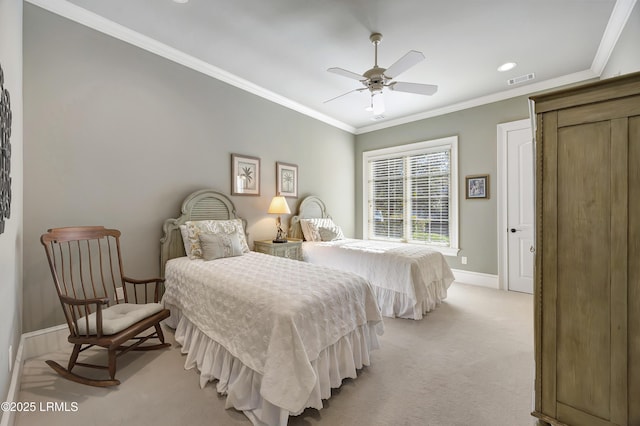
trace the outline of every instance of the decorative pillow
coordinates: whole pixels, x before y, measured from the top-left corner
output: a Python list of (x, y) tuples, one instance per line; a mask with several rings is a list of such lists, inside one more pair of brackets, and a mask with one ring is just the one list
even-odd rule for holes
[(241, 219), (232, 219), (230, 220), (215, 220), (193, 221), (189, 221), (185, 223), (188, 233), (188, 239), (191, 244), (190, 251), (187, 253), (190, 259), (199, 259), (203, 258), (202, 249), (200, 242), (200, 234), (237, 234), (242, 252), (247, 253), (250, 251), (248, 247)]
[[(301, 219), (300, 221), (304, 236), (306, 241), (323, 241), (319, 232), (320, 227), (330, 228), (336, 230), (337, 234), (337, 239), (343, 239), (344, 236), (340, 228), (336, 226), (331, 218), (315, 218), (313, 219)], [(305, 232), (305, 227), (307, 228), (307, 232)]]
[(329, 241), (344, 239), (341, 228), (338, 225), (334, 227), (318, 227), (318, 231), (322, 241)]
[(309, 241), (314, 241), (313, 238), (314, 238), (313, 233), (313, 229), (311, 229), (309, 224), (308, 219), (300, 219), (300, 224), (304, 239), (304, 240)]
[(243, 253), (239, 237), (236, 232), (231, 234), (201, 234), (199, 236), (202, 252), (202, 258), (207, 261), (222, 258), (242, 255)]

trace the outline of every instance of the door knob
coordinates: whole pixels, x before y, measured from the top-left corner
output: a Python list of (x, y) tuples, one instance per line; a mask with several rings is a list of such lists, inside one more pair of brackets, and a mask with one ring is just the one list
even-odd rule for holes
[(515, 228), (511, 228), (510, 231), (511, 233), (515, 233), (517, 230)]

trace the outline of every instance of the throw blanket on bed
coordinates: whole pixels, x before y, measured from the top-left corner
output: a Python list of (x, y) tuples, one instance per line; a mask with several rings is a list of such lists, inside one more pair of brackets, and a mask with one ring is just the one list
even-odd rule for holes
[(218, 259), (210, 262), (185, 258), (173, 259), (166, 264), (166, 289), (162, 302), (178, 307), (186, 317), (204, 333), (221, 345), (250, 368), (263, 375), (260, 393), (269, 402), (293, 412), (303, 409), (316, 380), (311, 364), (322, 350), (366, 323), (382, 325), (380, 312), (368, 281), (355, 274), (283, 258), (251, 252), (241, 256)]
[(372, 285), (394, 291), (405, 295), (414, 302), (422, 300), (427, 287), (433, 283), (444, 282), (445, 288), (449, 286), (454, 280), (453, 274), (441, 253), (418, 245), (378, 241), (351, 239), (343, 239), (327, 242), (304, 242), (303, 247), (304, 260), (317, 264), (335, 267), (360, 274), (368, 279)]

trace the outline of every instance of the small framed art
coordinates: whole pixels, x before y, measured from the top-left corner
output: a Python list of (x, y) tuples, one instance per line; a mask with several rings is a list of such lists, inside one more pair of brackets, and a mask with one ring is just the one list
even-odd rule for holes
[(231, 154), (231, 195), (260, 195), (260, 158), (236, 154)]
[(489, 190), (490, 186), (489, 179), (489, 175), (475, 175), (473, 176), (466, 176), (465, 180), (466, 182), (466, 199), (489, 199)]
[(276, 194), (286, 197), (292, 197), (297, 198), (298, 194), (298, 167), (297, 165), (280, 162), (276, 162)]

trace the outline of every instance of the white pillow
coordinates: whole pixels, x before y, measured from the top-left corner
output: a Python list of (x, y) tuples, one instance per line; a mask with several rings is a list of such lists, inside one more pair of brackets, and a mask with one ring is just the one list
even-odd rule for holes
[[(322, 241), (322, 238), (319, 232), (319, 228), (321, 227), (333, 229), (337, 232), (337, 239), (343, 239), (344, 237), (341, 229), (337, 226), (335, 224), (331, 218), (315, 218), (313, 219), (300, 219), (300, 221), (304, 236), (306, 241)], [(306, 226), (306, 232), (304, 231)]]
[(202, 256), (205, 261), (214, 260), (220, 258), (239, 256), (243, 254), (239, 237), (236, 232), (231, 234), (200, 234), (199, 238), (202, 250)]
[(187, 254), (190, 259), (200, 259), (203, 257), (200, 239), (200, 234), (237, 234), (240, 242), (240, 246), (243, 253), (247, 253), (250, 251), (247, 244), (246, 237), (244, 233), (243, 224), (241, 219), (233, 219), (229, 220), (215, 220), (193, 221), (189, 221), (185, 223), (188, 233), (188, 238), (191, 245), (190, 250)]

